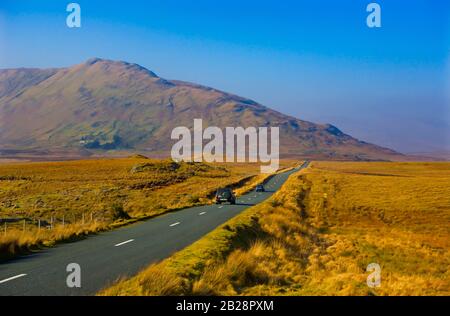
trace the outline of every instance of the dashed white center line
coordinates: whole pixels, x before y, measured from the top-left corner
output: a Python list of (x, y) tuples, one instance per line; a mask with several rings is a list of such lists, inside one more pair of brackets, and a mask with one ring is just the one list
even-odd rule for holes
[(199, 215), (203, 215), (207, 213), (206, 212), (203, 212), (199, 213)]
[(116, 244), (115, 247), (122, 246), (123, 245), (134, 241), (134, 239), (132, 239)]
[(177, 223), (174, 223), (168, 226), (173, 227), (180, 224), (180, 222), (175, 222)]
[(9, 281), (13, 281), (12, 280), (20, 278), (25, 276), (28, 274), (20, 274), (15, 276), (14, 276), (0, 281), (0, 284), (5, 283)]
[(221, 209), (219, 208), (223, 208), (223, 206), (219, 206), (218, 208)]

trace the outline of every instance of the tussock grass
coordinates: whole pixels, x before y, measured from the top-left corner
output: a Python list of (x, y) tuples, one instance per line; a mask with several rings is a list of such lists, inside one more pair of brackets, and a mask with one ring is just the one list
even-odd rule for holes
[[(450, 163), (360, 163), (316, 162), (309, 168), (291, 176), (282, 189), (269, 200), (244, 212), (192, 245), (159, 263), (152, 265), (136, 276), (103, 290), (99, 295), (158, 295), (157, 289), (170, 281), (153, 278), (154, 270), (163, 273), (176, 287), (163, 294), (176, 295), (450, 295), (450, 233), (448, 224), (450, 217)], [(381, 287), (369, 288), (365, 282), (369, 274), (365, 269), (369, 263), (378, 263), (381, 267)]]
[(5, 235), (2, 231), (0, 235), (0, 259), (9, 259), (19, 255), (28, 253), (39, 250), (45, 247), (49, 247), (54, 245), (58, 242), (70, 242), (78, 240), (90, 234), (94, 234), (108, 229), (108, 225), (105, 223), (98, 222), (96, 223), (90, 223), (83, 225), (80, 223), (72, 224), (62, 227), (63, 226), (58, 226), (53, 229), (39, 229), (35, 227), (24, 232), (18, 229), (10, 229)]

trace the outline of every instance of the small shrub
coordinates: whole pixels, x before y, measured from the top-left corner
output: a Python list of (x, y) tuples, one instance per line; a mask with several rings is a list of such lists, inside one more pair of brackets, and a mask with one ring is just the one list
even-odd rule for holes
[(126, 220), (131, 218), (128, 213), (124, 210), (124, 208), (122, 204), (113, 204), (111, 210), (111, 216), (113, 220)]
[(189, 203), (194, 203), (192, 204), (198, 203), (200, 202), (200, 198), (196, 195), (191, 195), (188, 200)]

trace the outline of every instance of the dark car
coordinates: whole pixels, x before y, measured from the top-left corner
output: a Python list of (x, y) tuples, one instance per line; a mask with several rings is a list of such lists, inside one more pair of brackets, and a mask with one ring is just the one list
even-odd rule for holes
[(256, 186), (256, 190), (254, 191), (259, 192), (265, 192), (265, 189), (263, 185), (261, 184)]
[(220, 204), (223, 202), (228, 202), (231, 204), (236, 204), (236, 198), (234, 193), (231, 189), (227, 188), (224, 188), (217, 190), (215, 198), (216, 202), (216, 204)]

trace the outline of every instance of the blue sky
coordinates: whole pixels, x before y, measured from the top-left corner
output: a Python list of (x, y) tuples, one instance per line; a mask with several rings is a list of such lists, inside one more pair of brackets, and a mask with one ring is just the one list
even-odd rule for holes
[(125, 60), (138, 63), (166, 78), (196, 82), (250, 98), (279, 111), (304, 119), (322, 123), (332, 123), (355, 137), (406, 152), (450, 150), (450, 3), (439, 0), (379, 0), (382, 10), (382, 28), (372, 30), (366, 26), (366, 5), (372, 1), (352, 0), (280, 1), (224, 0), (96, 1), (78, 0), (82, 10), (82, 28), (70, 30), (65, 24), (67, 14), (65, 8), (70, 1), (0, 0), (0, 68), (29, 67), (60, 67), (79, 63), (91, 57)]

